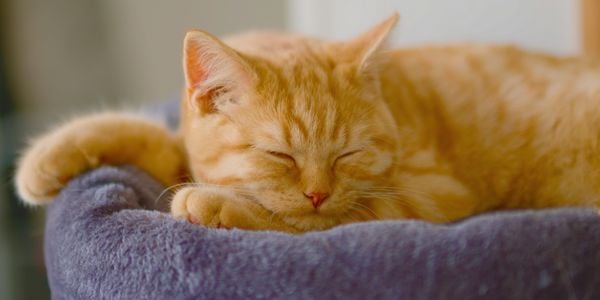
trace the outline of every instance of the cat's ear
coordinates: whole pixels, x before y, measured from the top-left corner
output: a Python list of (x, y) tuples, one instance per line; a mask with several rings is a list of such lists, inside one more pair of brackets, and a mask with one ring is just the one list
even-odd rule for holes
[(219, 107), (230, 102), (234, 102), (252, 87), (255, 74), (241, 55), (215, 37), (203, 31), (193, 30), (187, 32), (184, 41), (184, 57), (183, 61), (187, 98), (187, 105), (196, 112), (203, 113), (211, 113), (219, 110)]
[(376, 60), (377, 54), (384, 46), (391, 32), (394, 28), (399, 18), (399, 13), (395, 12), (394, 14), (354, 39), (347, 43), (347, 47), (353, 54), (354, 58), (358, 64), (359, 71), (366, 69)]

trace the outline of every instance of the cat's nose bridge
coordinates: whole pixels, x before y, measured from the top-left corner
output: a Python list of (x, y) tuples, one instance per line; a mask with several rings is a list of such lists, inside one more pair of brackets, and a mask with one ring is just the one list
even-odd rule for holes
[(330, 170), (327, 166), (320, 164), (312, 163), (308, 163), (305, 167), (303, 171), (303, 178), (304, 192), (308, 194), (316, 192), (319, 193), (329, 193), (331, 189), (332, 175)]

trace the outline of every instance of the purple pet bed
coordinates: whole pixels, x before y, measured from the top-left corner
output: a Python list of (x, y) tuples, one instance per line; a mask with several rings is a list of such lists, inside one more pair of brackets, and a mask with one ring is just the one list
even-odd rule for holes
[(574, 209), (561, 209), (507, 212), (484, 215), (447, 225), (436, 225), (418, 221), (380, 221), (348, 225), (321, 232), (315, 232), (297, 236), (274, 232), (255, 232), (236, 230), (210, 229), (171, 218), (167, 213), (153, 210), (157, 198), (163, 189), (161, 185), (144, 173), (132, 168), (102, 167), (74, 179), (49, 207), (45, 234), (45, 258), (53, 299), (379, 299), (600, 299), (600, 218), (594, 210)]
[[(346, 225), (326, 231), (294, 236), (282, 233), (211, 229), (172, 219), (166, 211), (165, 201), (156, 201), (164, 187), (145, 173), (130, 167), (103, 167), (73, 179), (49, 207), (45, 232), (45, 256), (50, 287), (54, 299), (291, 299), (577, 299), (600, 299), (600, 217), (594, 210), (576, 209), (558, 209), (534, 211), (519, 211), (489, 214), (446, 225), (438, 225), (417, 221), (383, 221)], [(149, 111), (153, 118), (162, 119), (173, 128), (177, 123), (177, 102), (172, 102)]]

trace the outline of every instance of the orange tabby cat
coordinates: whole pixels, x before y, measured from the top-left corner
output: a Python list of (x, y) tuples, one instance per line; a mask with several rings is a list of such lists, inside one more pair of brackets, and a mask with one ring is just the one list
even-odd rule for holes
[(41, 203), (56, 193), (70, 176), (102, 163), (130, 163), (140, 166), (167, 184), (173, 184), (185, 164), (198, 184), (183, 186), (172, 200), (172, 215), (205, 225), (298, 232), (323, 229), (345, 223), (365, 220), (415, 218), (438, 222), (450, 221), (481, 212), (506, 208), (538, 208), (560, 206), (600, 206), (600, 66), (582, 60), (558, 58), (501, 46), (463, 45), (396, 50), (387, 50), (382, 46), (397, 20), (396, 14), (350, 42), (327, 42), (290, 34), (256, 33), (234, 37), (225, 43), (202, 31), (187, 32), (184, 45), (185, 93), (182, 101), (180, 134), (172, 137), (158, 125), (131, 116), (111, 114), (82, 118), (37, 141), (23, 156), (17, 175), (17, 186), (21, 197), (30, 203)]

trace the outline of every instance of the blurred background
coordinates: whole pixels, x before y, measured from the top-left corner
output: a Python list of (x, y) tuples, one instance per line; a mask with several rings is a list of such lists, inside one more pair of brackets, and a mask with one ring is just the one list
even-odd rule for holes
[(149, 0), (0, 0), (0, 299), (44, 299), (49, 297), (43, 262), (42, 242), (43, 224), (43, 210), (25, 207), (17, 201), (12, 189), (12, 175), (16, 153), (23, 148), (26, 139), (67, 117), (101, 108), (142, 106), (178, 97), (182, 85), (181, 64), (181, 45), (185, 29), (200, 28), (220, 36), (251, 29), (270, 29), (295, 31), (331, 39), (344, 39), (355, 35), (397, 10), (401, 13), (400, 25), (393, 38), (394, 44), (401, 47), (433, 43), (472, 41), (516, 44), (528, 48), (563, 55), (595, 55), (600, 52), (600, 0), (460, 0), (448, 1), (426, 0), (255, 0), (251, 1), (235, 0), (177, 0), (171, 1)]

